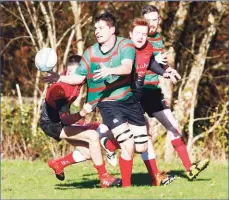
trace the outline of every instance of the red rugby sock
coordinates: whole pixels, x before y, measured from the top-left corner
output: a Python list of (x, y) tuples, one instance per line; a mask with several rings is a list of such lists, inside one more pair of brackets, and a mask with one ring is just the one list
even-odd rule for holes
[(183, 140), (183, 138), (178, 138), (171, 141), (171, 142), (174, 148), (182, 162), (187, 172), (190, 168), (192, 164), (189, 157), (187, 150), (187, 147)]
[(56, 160), (57, 164), (61, 167), (64, 168), (70, 165), (75, 163), (75, 161), (73, 157), (73, 152), (71, 152), (71, 153), (63, 157)]
[(118, 149), (120, 149), (120, 145), (119, 144), (116, 140), (112, 139), (114, 140), (108, 139), (105, 145), (108, 150), (112, 152), (113, 152)]
[(144, 160), (145, 166), (146, 166), (148, 171), (150, 175), (152, 180), (156, 178), (156, 176), (158, 173), (159, 172), (157, 166), (156, 161), (155, 159), (152, 159), (148, 160)]
[(105, 167), (105, 163), (103, 161), (103, 164), (98, 166), (94, 165), (95, 169), (96, 168), (100, 178), (102, 175), (107, 173), (107, 171)]
[(133, 159), (131, 160), (127, 160), (123, 159), (120, 155), (119, 159), (120, 171), (122, 179), (122, 187), (130, 187), (131, 185), (131, 177), (132, 173)]

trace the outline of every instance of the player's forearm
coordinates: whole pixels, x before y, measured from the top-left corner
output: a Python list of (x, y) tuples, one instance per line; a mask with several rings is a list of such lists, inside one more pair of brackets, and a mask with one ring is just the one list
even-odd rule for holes
[(58, 82), (62, 82), (72, 85), (78, 85), (82, 83), (83, 83), (83, 82), (85, 78), (85, 76), (75, 75), (61, 75), (58, 81)]
[(61, 118), (61, 122), (65, 125), (69, 125), (73, 124), (77, 122), (81, 119), (86, 116), (86, 112), (85, 114), (82, 110), (80, 112), (72, 114), (66, 115), (62, 117)]
[(122, 65), (119, 66), (114, 68), (109, 68), (111, 76), (112, 75), (126, 75), (130, 74), (132, 70), (132, 66)]
[(65, 125), (70, 125), (75, 123), (81, 119), (83, 117), (78, 113), (74, 113), (76, 114), (67, 115), (61, 118), (61, 122)]
[(156, 73), (157, 73), (157, 74), (162, 76), (165, 72), (165, 70), (159, 65), (155, 59), (153, 59), (152, 58), (151, 63), (149, 67), (150, 70)]

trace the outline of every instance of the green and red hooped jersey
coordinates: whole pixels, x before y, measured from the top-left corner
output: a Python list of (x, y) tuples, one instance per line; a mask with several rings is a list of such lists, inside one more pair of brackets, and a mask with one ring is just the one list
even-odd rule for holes
[[(156, 89), (160, 88), (159, 83), (159, 75), (149, 70), (147, 70), (144, 82), (144, 88), (155, 89)], [(164, 44), (162, 36), (158, 33), (157, 32), (154, 36), (146, 38), (152, 44), (153, 48), (153, 52), (154, 56), (155, 56), (164, 49)]]
[(94, 107), (101, 101), (106, 101), (111, 100), (118, 101), (125, 100), (132, 96), (131, 87), (131, 75), (124, 75), (120, 76), (116, 75), (111, 75), (105, 78), (94, 81), (93, 76), (97, 73), (93, 72), (101, 68), (100, 62), (104, 65), (109, 68), (114, 68), (120, 66), (123, 59), (132, 59), (134, 64), (135, 54), (135, 49), (134, 45), (131, 40), (121, 37), (116, 37), (116, 41), (114, 46), (111, 50), (106, 53), (102, 52), (98, 43), (95, 44), (87, 49), (84, 53), (79, 66), (76, 71), (76, 74), (84, 76), (87, 76), (87, 82), (88, 90), (87, 101)]

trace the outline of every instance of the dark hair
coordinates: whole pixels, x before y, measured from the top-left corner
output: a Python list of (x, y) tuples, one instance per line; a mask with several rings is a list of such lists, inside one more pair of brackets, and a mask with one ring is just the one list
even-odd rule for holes
[(74, 64), (79, 63), (81, 59), (81, 56), (77, 55), (73, 55), (69, 57), (67, 61), (66, 66), (68, 66)]
[(109, 27), (113, 27), (114, 26), (115, 28), (116, 24), (116, 20), (115, 17), (110, 13), (106, 12), (100, 15), (95, 18), (95, 23), (101, 20), (105, 21)]
[(147, 5), (143, 7), (141, 11), (141, 15), (144, 16), (144, 15), (149, 13), (152, 12), (157, 12), (159, 15), (159, 9), (155, 6), (151, 5)]

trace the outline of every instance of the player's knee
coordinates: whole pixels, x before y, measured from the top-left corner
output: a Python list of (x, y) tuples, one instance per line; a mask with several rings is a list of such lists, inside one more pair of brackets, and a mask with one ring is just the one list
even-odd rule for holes
[(96, 143), (99, 143), (99, 135), (96, 131), (92, 130), (91, 130), (89, 134), (89, 138), (90, 142), (94, 143), (98, 142)]
[(178, 126), (175, 126), (171, 124), (171, 125), (166, 127), (167, 130), (175, 134), (180, 134), (180, 132), (178, 124), (176, 125)]
[(148, 148), (147, 142), (143, 144), (136, 144), (135, 147), (135, 152), (138, 153), (142, 153), (147, 151), (147, 146)]

